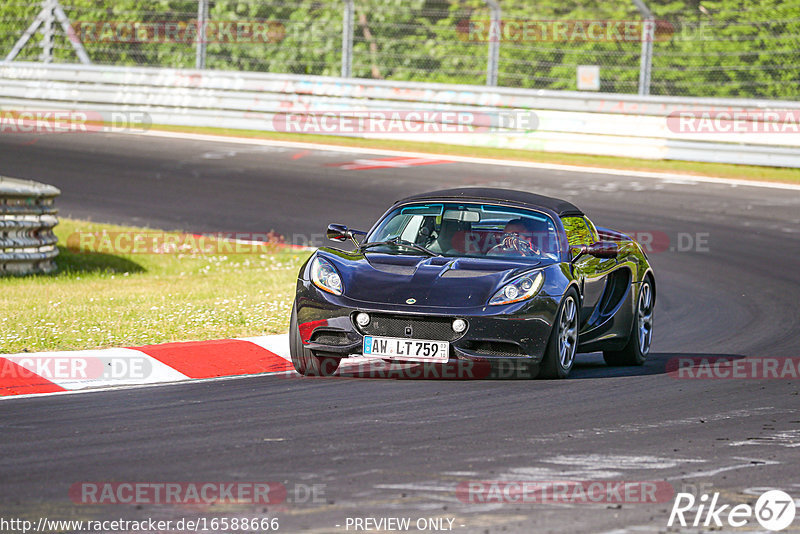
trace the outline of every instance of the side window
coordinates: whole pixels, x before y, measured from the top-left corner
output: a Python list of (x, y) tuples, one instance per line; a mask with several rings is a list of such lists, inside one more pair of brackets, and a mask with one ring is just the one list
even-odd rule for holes
[(399, 235), (400, 233), (410, 220), (412, 216), (396, 216), (386, 223), (385, 227), (377, 232), (379, 234), (383, 234), (383, 239), (390, 239)]
[(569, 244), (570, 246), (587, 245), (593, 244), (597, 240), (594, 228), (588, 220), (583, 217), (562, 217), (562, 222), (564, 226)]

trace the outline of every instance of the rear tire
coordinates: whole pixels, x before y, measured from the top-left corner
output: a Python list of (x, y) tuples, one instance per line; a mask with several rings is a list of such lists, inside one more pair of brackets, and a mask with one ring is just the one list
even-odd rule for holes
[(340, 362), (340, 358), (325, 357), (317, 356), (303, 345), (297, 322), (296, 304), (292, 307), (290, 323), (290, 353), (292, 362), (295, 369), (298, 373), (304, 376), (333, 376), (338, 368)]
[(549, 340), (540, 366), (539, 377), (549, 379), (563, 379), (568, 376), (574, 363), (578, 342), (578, 331), (580, 323), (580, 309), (578, 295), (574, 288), (570, 288), (565, 295), (557, 311)]
[(653, 286), (650, 277), (645, 277), (638, 292), (630, 336), (626, 345), (621, 351), (603, 351), (604, 361), (610, 366), (643, 366), (649, 352), (652, 338), (654, 302)]

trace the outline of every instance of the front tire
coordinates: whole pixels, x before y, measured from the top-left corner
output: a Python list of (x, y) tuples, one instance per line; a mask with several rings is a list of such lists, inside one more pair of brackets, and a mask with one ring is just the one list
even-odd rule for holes
[(580, 309), (578, 295), (574, 288), (570, 288), (559, 306), (549, 340), (540, 366), (539, 377), (550, 379), (562, 379), (567, 377), (573, 366), (577, 350)]
[(316, 356), (311, 350), (305, 348), (302, 342), (297, 321), (296, 304), (292, 307), (290, 323), (290, 353), (292, 362), (295, 369), (298, 373), (304, 376), (332, 376), (338, 368), (341, 359), (336, 358)]
[(647, 276), (642, 282), (637, 299), (637, 303), (634, 315), (632, 327), (628, 342), (621, 351), (604, 351), (603, 355), (606, 363), (611, 366), (643, 366), (649, 352), (652, 338), (653, 324), (654, 294), (651, 279)]

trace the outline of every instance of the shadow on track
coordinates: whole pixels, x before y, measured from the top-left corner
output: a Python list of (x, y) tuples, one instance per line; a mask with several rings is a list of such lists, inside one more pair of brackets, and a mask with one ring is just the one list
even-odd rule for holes
[[(528, 366), (519, 367), (512, 364), (493, 367), (471, 362), (451, 362), (447, 364), (393, 364), (377, 360), (370, 362), (360, 362), (354, 365), (350, 363), (345, 364), (336, 373), (335, 378), (358, 379), (430, 380), (515, 380), (528, 379)], [(651, 353), (643, 366), (613, 367), (606, 365), (600, 353), (579, 354), (568, 380), (578, 380), (644, 376), (674, 373), (678, 367), (678, 359), (691, 359), (695, 361), (724, 359), (731, 360), (746, 358), (742, 355), (691, 353)]]
[(691, 353), (651, 353), (643, 366), (618, 367), (611, 367), (605, 364), (601, 355), (597, 353), (579, 355), (568, 379), (589, 379), (666, 374), (677, 369), (677, 358), (700, 360), (704, 359), (713, 360), (723, 358), (731, 360), (745, 358), (743, 355), (725, 354)]

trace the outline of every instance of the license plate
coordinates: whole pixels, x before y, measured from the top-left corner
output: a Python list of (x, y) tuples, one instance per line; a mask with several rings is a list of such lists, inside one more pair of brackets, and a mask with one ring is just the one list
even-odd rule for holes
[(365, 336), (363, 343), (363, 356), (368, 356), (409, 361), (447, 361), (449, 357), (449, 343), (445, 341), (438, 341), (411, 339)]

